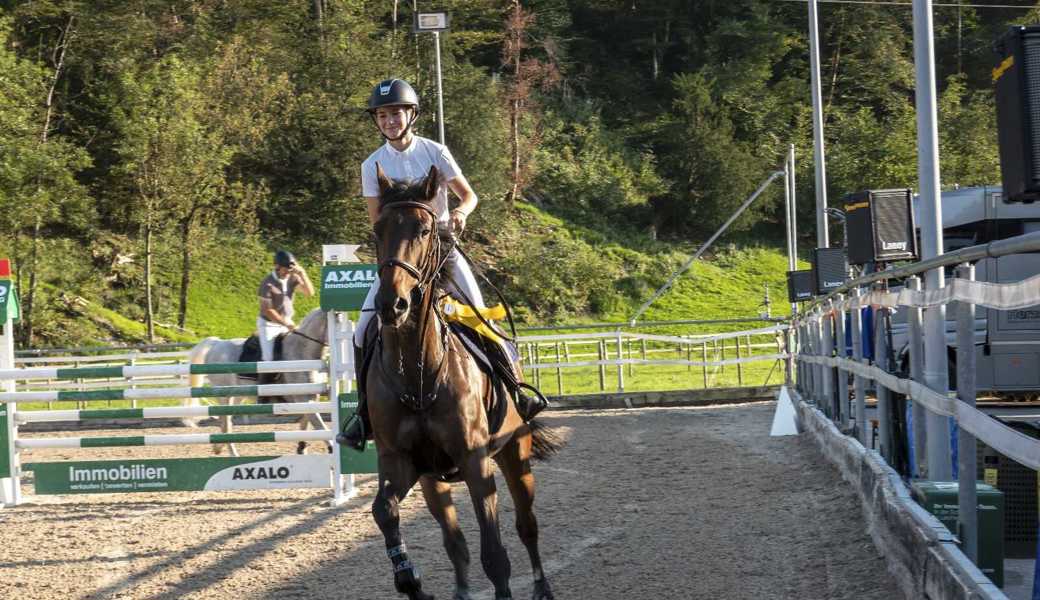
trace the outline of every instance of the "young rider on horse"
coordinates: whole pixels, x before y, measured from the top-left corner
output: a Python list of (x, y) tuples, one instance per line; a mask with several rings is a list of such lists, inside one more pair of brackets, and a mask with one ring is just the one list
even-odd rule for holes
[[(380, 214), (379, 188), (376, 164), (393, 180), (413, 181), (422, 179), (434, 165), (441, 176), (441, 183), (433, 202), (433, 208), (442, 227), (461, 233), (468, 217), (476, 208), (479, 200), (447, 147), (432, 140), (415, 134), (412, 127), (419, 114), (419, 99), (413, 88), (402, 79), (388, 79), (377, 84), (370, 95), (367, 111), (372, 117), (386, 143), (371, 154), (362, 164), (362, 193), (366, 201), (370, 222), (374, 225)], [(451, 294), (473, 303), (478, 308), (485, 307), (480, 289), (469, 265), (459, 252), (453, 248), (444, 265), (461, 292)], [(371, 439), (371, 428), (368, 422), (366, 398), (361, 396), (355, 417), (346, 424), (338, 439), (342, 443), (358, 450), (364, 449), (366, 439)], [(379, 285), (375, 282), (366, 297), (354, 336), (355, 364), (359, 372), (364, 364), (362, 350), (365, 332), (374, 312), (375, 298)], [(516, 393), (519, 412), (528, 421), (544, 407), (544, 403), (512, 389)], [(447, 187), (459, 198), (458, 205), (449, 212)], [(490, 345), (505, 353), (497, 344)]]

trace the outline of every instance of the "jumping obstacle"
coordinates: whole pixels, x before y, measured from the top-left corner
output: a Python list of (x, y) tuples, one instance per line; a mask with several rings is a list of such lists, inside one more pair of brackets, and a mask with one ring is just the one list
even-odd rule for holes
[[(22, 502), (20, 483), (24, 471), (33, 471), (35, 494), (67, 494), (218, 490), (333, 488), (333, 506), (355, 496), (354, 474), (376, 472), (376, 456), (372, 443), (364, 453), (344, 452), (333, 442), (331, 455), (302, 455), (41, 462), (22, 464), (22, 451), (49, 448), (89, 448), (169, 445), (319, 441), (332, 443), (335, 434), (357, 408), (357, 395), (351, 390), (354, 376), (352, 341), (354, 326), (345, 311), (359, 309), (375, 276), (375, 265), (355, 264), (354, 246), (323, 246), (321, 306), (328, 314), (329, 360), (253, 362), (248, 363), (14, 368), (13, 323), (18, 317), (17, 296), (0, 260), (0, 499), (6, 507)], [(329, 412), (332, 430), (100, 437), (20, 438), (18, 426), (39, 422), (172, 418), (251, 415), (301, 415)], [(77, 380), (88, 378), (125, 378), (166, 376), (293, 372), (316, 371), (328, 373), (328, 383), (105, 389), (78, 391), (16, 391), (16, 381)], [(21, 403), (106, 400), (139, 400), (179, 398), (287, 396), (292, 395), (322, 395), (335, 401), (271, 404), (60, 410), (17, 410)]]

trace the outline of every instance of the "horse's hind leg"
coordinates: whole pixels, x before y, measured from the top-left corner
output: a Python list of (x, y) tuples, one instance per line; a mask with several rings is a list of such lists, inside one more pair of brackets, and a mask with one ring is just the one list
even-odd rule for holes
[(373, 516), (384, 537), (388, 555), (393, 565), (395, 587), (398, 592), (407, 595), (410, 600), (433, 600), (433, 596), (423, 593), (419, 569), (409, 560), (400, 529), (400, 503), (414, 485), (418, 478), (416, 470), (407, 457), (389, 453), (384, 453), (379, 455), (379, 487), (372, 505)]
[(465, 538), (458, 522), (456, 510), (452, 498), (450, 485), (427, 476), (420, 477), (420, 483), (426, 503), (432, 515), (441, 527), (444, 546), (454, 568), (456, 581), (456, 590), (453, 600), (470, 600), (468, 577), (470, 558)]
[(516, 526), (518, 534), (528, 553), (532, 567), (534, 582), (532, 600), (552, 600), (554, 597), (542, 566), (538, 544), (538, 525), (533, 509), (535, 490), (535, 480), (530, 468), (531, 438), (529, 433), (522, 435), (518, 433), (501, 451), (496, 458), (514, 502), (516, 515)]
[(496, 600), (511, 599), (512, 595), (509, 586), (509, 580), (511, 568), (509, 559), (501, 538), (498, 516), (497, 493), (494, 477), (492, 463), (484, 449), (470, 452), (464, 463), (464, 475), (481, 531), (481, 561), (484, 571), (494, 586)]
[[(311, 414), (301, 415), (299, 422), (300, 430), (305, 431), (309, 422), (314, 430), (328, 430), (328, 427), (318, 413), (309, 413)], [(300, 441), (297, 446), (297, 454), (305, 454), (307, 443), (304, 441)], [(333, 451), (332, 441), (325, 441), (327, 451), (331, 454)]]
[[(232, 415), (225, 415), (220, 417), (219, 418), (220, 426), (223, 434), (231, 434), (233, 429)], [(239, 453), (235, 444), (233, 443), (227, 443), (230, 455), (234, 457), (238, 457)], [(220, 454), (222, 450), (222, 444), (213, 444), (214, 454)], [(228, 397), (225, 403), (229, 406), (235, 405), (235, 397)]]

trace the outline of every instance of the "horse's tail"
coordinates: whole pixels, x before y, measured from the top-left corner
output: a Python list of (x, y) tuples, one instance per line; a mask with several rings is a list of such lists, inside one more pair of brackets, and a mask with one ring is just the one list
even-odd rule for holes
[(560, 451), (566, 445), (566, 441), (555, 429), (536, 419), (532, 419), (527, 424), (531, 432), (532, 442), (532, 455), (535, 460), (548, 460)]

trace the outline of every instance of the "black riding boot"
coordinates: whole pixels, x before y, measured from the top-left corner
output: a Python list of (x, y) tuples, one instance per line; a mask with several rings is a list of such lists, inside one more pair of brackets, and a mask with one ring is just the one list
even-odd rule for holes
[[(529, 422), (540, 412), (548, 406), (548, 401), (536, 388), (520, 381), (522, 371), (519, 365), (519, 355), (512, 346), (507, 349), (505, 345), (510, 342), (492, 343), (484, 345), (495, 370), (513, 396), (519, 414), (525, 422)], [(529, 390), (533, 395), (524, 392)]]
[(371, 426), (367, 406), (367, 395), (362, 391), (363, 387), (360, 383), (364, 375), (363, 351), (355, 346), (354, 350), (356, 375), (358, 395), (358, 405), (354, 415), (345, 423), (342, 430), (336, 437), (336, 442), (360, 452), (365, 450), (367, 440), (372, 438)]
[[(519, 414), (525, 422), (530, 422), (538, 414), (548, 406), (548, 401), (536, 388), (520, 382), (515, 391), (516, 403)], [(534, 396), (524, 393), (525, 388), (531, 390)]]

